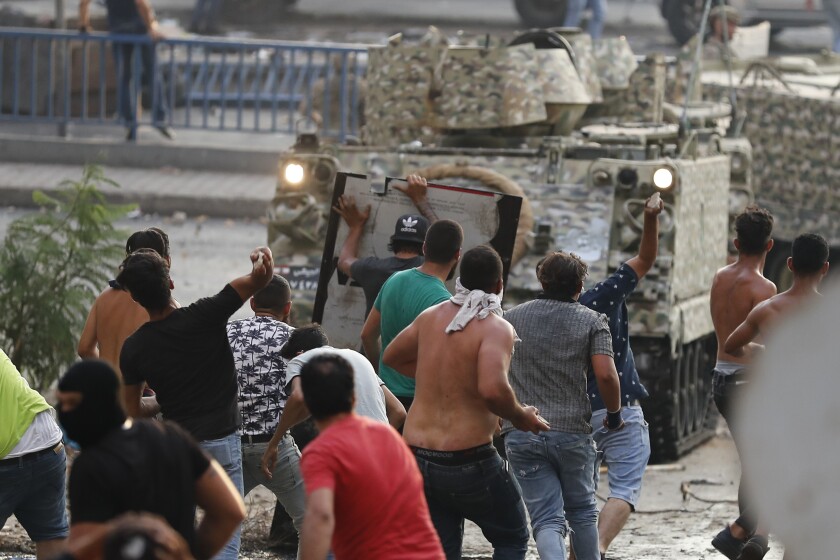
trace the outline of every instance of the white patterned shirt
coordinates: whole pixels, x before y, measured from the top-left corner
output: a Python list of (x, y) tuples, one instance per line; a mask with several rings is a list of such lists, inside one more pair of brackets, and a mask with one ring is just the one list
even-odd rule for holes
[(292, 331), (292, 327), (271, 317), (263, 316), (256, 316), (228, 323), (227, 331), (237, 373), (239, 391), (238, 404), (242, 419), (240, 433), (246, 435), (273, 435), (287, 400), (285, 389), (286, 366), (280, 355), (280, 350)]

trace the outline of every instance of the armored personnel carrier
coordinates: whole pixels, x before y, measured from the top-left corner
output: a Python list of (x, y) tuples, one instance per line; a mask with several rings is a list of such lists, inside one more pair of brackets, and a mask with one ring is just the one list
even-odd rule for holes
[(714, 271), (726, 262), (730, 184), (730, 161), (719, 123), (730, 111), (700, 106), (686, 113), (683, 126), (664, 122), (667, 65), (660, 55), (638, 62), (624, 39), (605, 40), (595, 49), (588, 36), (567, 30), (529, 32), (506, 45), (452, 46), (433, 41), (418, 45), (393, 44), (369, 49), (367, 68), (366, 126), (360, 143), (329, 144), (308, 133), (280, 160), (277, 194), (270, 212), (269, 240), (278, 255), (294, 254), (297, 265), (317, 267), (335, 171), (365, 173), (375, 181), (417, 173), (439, 182), (487, 188), (524, 196), (518, 240), (505, 293), (506, 307), (533, 297), (539, 289), (533, 270), (546, 251), (562, 248), (579, 254), (590, 266), (589, 283), (600, 281), (638, 250), (645, 198), (658, 191), (664, 201), (659, 255), (655, 267), (643, 280), (629, 302), (636, 366), (652, 397), (642, 404), (650, 424), (654, 461), (671, 460), (712, 434), (715, 416), (710, 400), (710, 371), (715, 358), (715, 343), (709, 309), (709, 288)]
[[(755, 202), (769, 209), (777, 219), (774, 229), (775, 245), (767, 260), (764, 274), (783, 289), (789, 285), (791, 279), (786, 263), (793, 239), (802, 232), (820, 233), (828, 240), (833, 254), (840, 249), (840, 194), (836, 191), (840, 183), (840, 56), (828, 52), (807, 56), (766, 58), (757, 60), (705, 61), (701, 78), (705, 98), (709, 100), (731, 99), (730, 83), (734, 85), (738, 126), (752, 147), (752, 178)], [(733, 168), (742, 163), (733, 160)]]

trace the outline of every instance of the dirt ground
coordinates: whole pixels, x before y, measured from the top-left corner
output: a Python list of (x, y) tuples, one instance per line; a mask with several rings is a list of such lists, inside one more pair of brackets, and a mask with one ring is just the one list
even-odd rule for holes
[[(733, 443), (726, 429), (721, 429), (716, 437), (673, 464), (648, 468), (638, 509), (612, 547), (608, 558), (615, 560), (632, 560), (681, 558), (696, 560), (711, 560), (725, 558), (711, 547), (710, 542), (713, 535), (737, 514), (736, 502), (739, 466)], [(243, 529), (243, 547), (241, 558), (267, 558), (281, 560), (292, 560), (293, 555), (276, 553), (265, 548), (265, 541), (271, 521), (275, 498), (261, 486), (245, 499), (249, 514)], [(13, 516), (0, 531), (0, 558), (31, 558), (35, 550)], [(476, 526), (469, 524), (466, 530), (463, 559), (491, 559), (492, 549)], [(781, 543), (771, 540), (771, 548), (766, 560), (781, 560), (783, 553)], [(528, 559), (538, 559), (532, 539)], [(604, 497), (609, 494), (605, 481), (597, 493)]]

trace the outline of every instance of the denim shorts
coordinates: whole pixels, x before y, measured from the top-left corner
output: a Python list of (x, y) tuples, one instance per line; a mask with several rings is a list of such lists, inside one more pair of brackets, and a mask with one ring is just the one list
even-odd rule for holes
[(607, 465), (610, 491), (609, 497), (620, 499), (626, 502), (635, 510), (640, 494), (644, 472), (650, 456), (650, 444), (648, 424), (645, 420), (641, 407), (635, 405), (622, 408), (622, 414), (625, 424), (624, 428), (615, 432), (609, 432), (602, 424), (607, 410), (602, 409), (592, 413), (593, 438), (598, 450), (594, 476), (597, 484), (599, 467), (602, 461)]
[(0, 528), (13, 513), (24, 528), (32, 541), (39, 542), (64, 538), (68, 535), (68, 524), (65, 501), (66, 457), (63, 448), (57, 453), (49, 452), (36, 457), (25, 456), (17, 460), (12, 459), (0, 464)]

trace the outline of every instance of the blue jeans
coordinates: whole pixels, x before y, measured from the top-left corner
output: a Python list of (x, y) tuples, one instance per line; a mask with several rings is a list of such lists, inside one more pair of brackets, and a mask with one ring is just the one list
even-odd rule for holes
[(593, 40), (600, 39), (602, 34), (606, 15), (606, 0), (568, 0), (566, 14), (563, 25), (565, 27), (579, 27), (585, 9), (591, 9), (592, 14), (587, 26), (587, 33), (590, 34)]
[(509, 461), (521, 488), (530, 516), (537, 548), (541, 559), (562, 560), (566, 558), (565, 537), (568, 531), (567, 524), (571, 527), (571, 544), (578, 560), (600, 560), (597, 525), (597, 511), (595, 495), (594, 468), (596, 457), (596, 448), (591, 435), (550, 431), (536, 435), (519, 431), (513, 431), (507, 435), (505, 445)]
[(11, 515), (14, 514), (33, 542), (39, 542), (65, 538), (68, 534), (68, 524), (65, 502), (66, 456), (62, 448), (58, 453), (50, 452), (37, 456), (29, 455), (14, 459), (9, 459), (0, 464), (0, 529)]
[(130, 128), (133, 137), (137, 125), (135, 109), (138, 104), (139, 96), (141, 92), (150, 97), (150, 101), (154, 109), (153, 124), (158, 125), (165, 125), (167, 120), (167, 103), (163, 88), (162, 78), (156, 68), (155, 61), (155, 48), (154, 44), (140, 45), (124, 43), (114, 43), (113, 46), (118, 88), (117, 92), (119, 117), (125, 125)]
[(465, 518), (477, 524), (494, 549), (493, 560), (524, 560), (527, 551), (528, 533), (526, 516), (519, 489), (506, 464), (497, 454), (491, 457), (459, 466), (446, 466), (437, 464), (415, 455), (419, 468), (423, 476), (425, 493), (433, 523), (442, 543), (447, 560), (460, 560)]
[(287, 434), (282, 438), (278, 448), (277, 460), (272, 479), (268, 480), (262, 472), (260, 466), (261, 460), (268, 443), (242, 443), (242, 461), (244, 476), (244, 495), (261, 484), (274, 493), (278, 502), (285, 510), (291, 518), (296, 530), (300, 533), (305, 512), (305, 495), (302, 476), (300, 468), (300, 453), (292, 437)]
[(609, 497), (624, 500), (634, 511), (639, 498), (644, 474), (650, 455), (649, 429), (640, 406), (633, 405), (623, 407), (622, 414), (625, 426), (622, 430), (610, 432), (602, 426), (606, 413), (606, 409), (601, 409), (592, 413), (591, 423), (594, 429), (592, 434), (598, 451), (595, 472), (597, 489), (598, 474), (601, 461), (608, 466), (608, 476), (610, 492)]
[[(202, 449), (220, 464), (239, 492), (244, 498), (244, 489), (242, 465), (241, 442), (240, 436), (235, 432), (227, 436), (217, 439), (200, 441), (199, 445)], [(238, 527), (231, 538), (219, 554), (215, 556), (215, 560), (238, 560), (241, 536), (241, 527)]]

